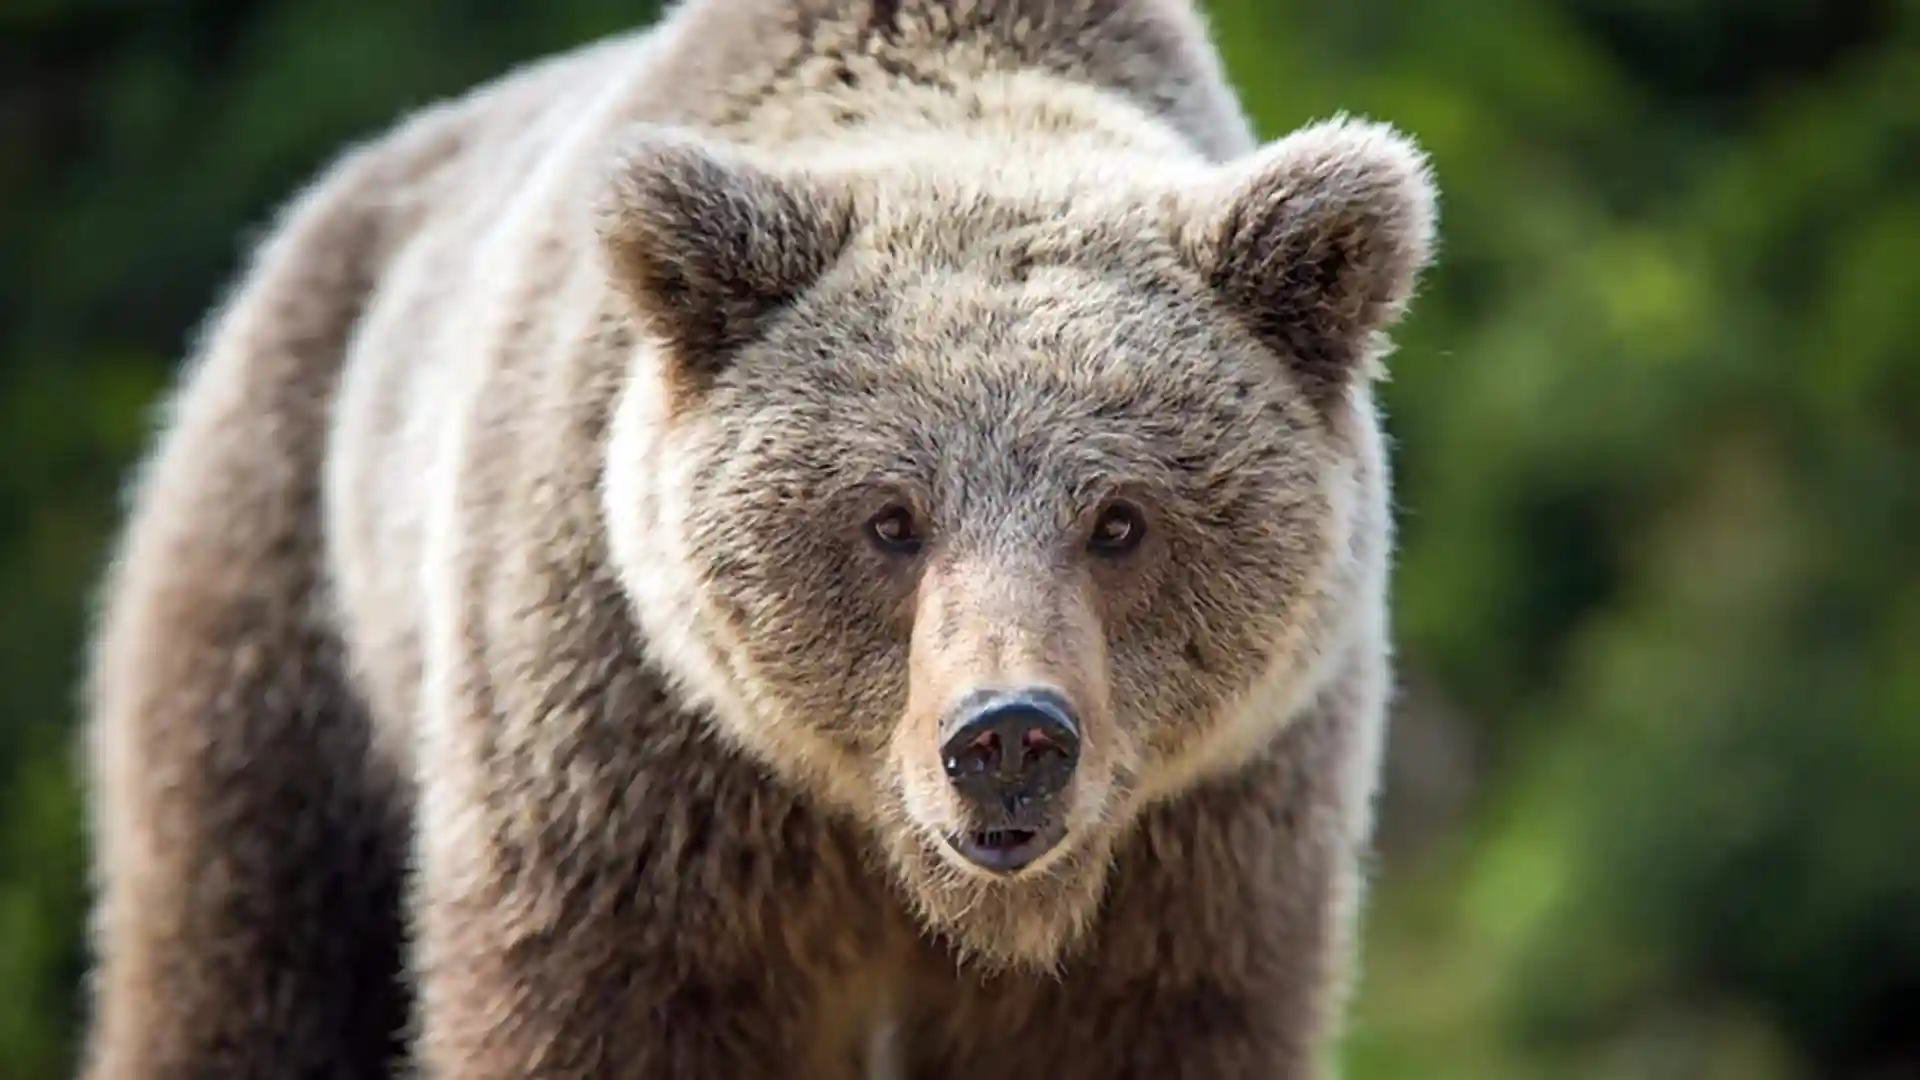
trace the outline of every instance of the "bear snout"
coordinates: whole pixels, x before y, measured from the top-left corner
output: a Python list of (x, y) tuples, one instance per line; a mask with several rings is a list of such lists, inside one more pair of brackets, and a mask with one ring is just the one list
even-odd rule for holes
[(947, 838), (957, 853), (976, 866), (997, 873), (1015, 873), (1039, 859), (1060, 842), (1065, 832), (1061, 802), (1080, 761), (1080, 724), (1067, 698), (1048, 687), (971, 694), (951, 710), (941, 724), (941, 754), (945, 775), (974, 827)]

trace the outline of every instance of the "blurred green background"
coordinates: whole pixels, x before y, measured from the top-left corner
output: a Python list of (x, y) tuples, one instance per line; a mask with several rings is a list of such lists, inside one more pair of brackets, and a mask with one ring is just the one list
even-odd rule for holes
[[(1403, 536), (1396, 617), (1407, 683), (1395, 727), (1378, 881), (1348, 1057), (1355, 1080), (1920, 1078), (1920, 666), (1908, 666), (1920, 645), (1920, 5), (1907, 0), (1450, 0), (1444, 3), (1220, 0), (1208, 5), (1231, 72), (1266, 136), (1341, 109), (1406, 127), (1432, 151), (1444, 191), (1444, 260), (1403, 334), (1387, 398), (1397, 445)], [(613, 0), (174, 0), (3, 0), (0, 35), (0, 1077), (37, 1080), (68, 1075), (79, 1016), (85, 853), (73, 738), (81, 636), (126, 469), (147, 439), (154, 404), (200, 319), (271, 209), (345, 141), (518, 61), (645, 20), (651, 4)]]

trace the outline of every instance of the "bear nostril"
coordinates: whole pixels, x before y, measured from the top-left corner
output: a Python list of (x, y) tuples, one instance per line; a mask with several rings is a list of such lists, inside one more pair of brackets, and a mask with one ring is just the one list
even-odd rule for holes
[(998, 731), (986, 730), (959, 749), (957, 754), (950, 756), (947, 765), (948, 774), (980, 775), (998, 771), (1002, 764), (1003, 755)]
[(1027, 760), (1036, 760), (1048, 755), (1063, 755), (1067, 752), (1060, 741), (1046, 731), (1036, 727), (1027, 729), (1022, 740), (1024, 754)]

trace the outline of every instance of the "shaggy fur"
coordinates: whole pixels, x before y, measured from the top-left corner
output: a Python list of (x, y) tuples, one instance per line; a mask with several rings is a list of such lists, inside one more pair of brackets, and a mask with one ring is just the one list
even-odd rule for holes
[[(346, 156), (291, 206), (210, 328), (143, 474), (105, 597), (90, 693), (98, 900), (88, 1079), (382, 1076), (409, 1056), (424, 1077), (1303, 1077), (1321, 1075), (1341, 1009), (1387, 702), (1388, 475), (1369, 382), (1432, 248), (1434, 192), (1419, 153), (1385, 126), (1330, 120), (1257, 149), (1185, 0), (687, 0), (654, 29), (546, 61), (415, 117)], [(977, 824), (944, 780), (939, 719), (970, 693), (1037, 683), (1073, 702), (1084, 738), (1058, 848), (1012, 878), (975, 871), (945, 841)], [(1086, 547), (1111, 506), (1138, 513), (1144, 540), (1118, 558)], [(924, 542), (904, 556), (867, 542), (865, 524), (889, 508), (912, 518)]]

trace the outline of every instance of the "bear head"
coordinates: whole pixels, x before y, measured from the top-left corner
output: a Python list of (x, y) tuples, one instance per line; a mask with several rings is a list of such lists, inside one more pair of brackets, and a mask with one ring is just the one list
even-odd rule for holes
[(614, 559), (653, 658), (729, 739), (782, 776), (865, 822), (921, 917), (965, 953), (990, 966), (1053, 966), (1096, 912), (1117, 839), (1153, 800), (1171, 798), (1271, 741), (1378, 601), (1380, 454), (1368, 383), (1433, 247), (1435, 193), (1422, 155), (1390, 127), (1341, 118), (1303, 129), (1237, 161), (1083, 153), (997, 155), (949, 145), (781, 158), (686, 131), (653, 128), (633, 135), (599, 207), (600, 248), (640, 342), (609, 436), (605, 498)]

